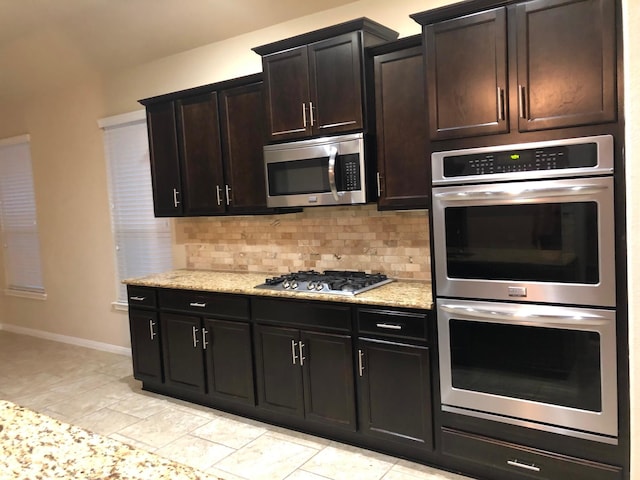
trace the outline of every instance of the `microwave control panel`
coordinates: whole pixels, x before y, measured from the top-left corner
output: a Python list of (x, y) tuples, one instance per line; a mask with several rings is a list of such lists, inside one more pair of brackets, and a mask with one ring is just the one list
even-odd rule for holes
[(359, 155), (355, 154), (350, 154), (346, 155), (341, 155), (337, 157), (338, 168), (336, 168), (336, 186), (338, 191), (354, 191), (361, 190), (360, 165)]

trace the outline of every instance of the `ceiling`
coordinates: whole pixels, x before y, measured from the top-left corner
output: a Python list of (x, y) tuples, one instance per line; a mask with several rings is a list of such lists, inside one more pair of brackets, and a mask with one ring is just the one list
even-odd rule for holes
[(324, 0), (318, 1), (284, 0), (0, 0), (0, 99), (13, 98), (48, 88), (54, 88), (82, 75), (99, 74), (129, 67), (296, 18), (349, 3), (355, 0)]

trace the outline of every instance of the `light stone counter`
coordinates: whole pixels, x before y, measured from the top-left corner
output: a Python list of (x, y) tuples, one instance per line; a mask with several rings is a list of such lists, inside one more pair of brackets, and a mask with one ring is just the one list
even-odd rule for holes
[(123, 283), (130, 285), (228, 293), (249, 295), (294, 298), (309, 300), (316, 300), (395, 307), (423, 309), (433, 309), (431, 284), (427, 282), (407, 281), (396, 281), (357, 295), (336, 295), (301, 292), (276, 291), (253, 288), (257, 285), (264, 283), (265, 279), (274, 275), (266, 274), (219, 272), (196, 270), (177, 270), (168, 272), (124, 280)]

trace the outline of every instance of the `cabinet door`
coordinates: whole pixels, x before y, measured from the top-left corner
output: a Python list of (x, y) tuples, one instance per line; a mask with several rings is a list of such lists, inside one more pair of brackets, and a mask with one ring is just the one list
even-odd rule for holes
[(162, 363), (159, 331), (159, 327), (157, 319), (157, 313), (149, 311), (139, 310), (130, 308), (129, 315), (133, 368), (134, 378), (144, 382), (161, 383), (163, 379), (162, 376)]
[(358, 353), (360, 388), (360, 426), (364, 434), (412, 446), (431, 450), (433, 446), (433, 437), (430, 366), (428, 348), (378, 341), (360, 340)]
[(256, 372), (258, 403), (263, 408), (277, 412), (290, 414), (302, 417), (304, 413), (302, 370), (299, 361), (299, 332), (295, 329), (257, 325), (255, 329), (256, 359)]
[(185, 215), (202, 215), (225, 212), (225, 205), (223, 201), (224, 185), (217, 103), (217, 94), (214, 92), (203, 95), (181, 99), (176, 102), (179, 131), (179, 143), (182, 160), (183, 211)]
[(309, 332), (303, 331), (301, 335), (300, 352), (300, 360), (304, 373), (304, 388), (305, 418), (353, 431), (356, 430), (355, 395), (353, 372), (353, 354), (351, 336)]
[(374, 60), (374, 72), (375, 86), (379, 195), (378, 204), (380, 208), (427, 208), (429, 204), (430, 163), (422, 50), (421, 45), (407, 49), (376, 56)]
[(175, 117), (174, 102), (169, 102), (153, 104), (146, 107), (147, 121), (149, 140), (154, 208), (155, 217), (166, 217), (179, 216), (183, 213), (182, 201), (181, 180), (176, 121)]
[(425, 27), (426, 58), (429, 122), (430, 137), (435, 140), (508, 132), (508, 125), (505, 101), (507, 97), (507, 62), (506, 9), (499, 8), (493, 10), (431, 25)]
[(564, 127), (612, 121), (616, 120), (616, 75), (615, 2), (608, 0), (537, 0), (516, 5), (517, 25), (517, 53), (518, 61), (519, 129), (523, 131)]
[(205, 393), (205, 383), (204, 360), (202, 345), (201, 319), (198, 317), (161, 313), (161, 329), (163, 333), (163, 355), (165, 370), (165, 383), (171, 386), (200, 393)]
[(243, 403), (255, 405), (255, 400), (253, 378), (253, 368), (250, 327), (248, 323), (228, 321), (213, 319), (204, 319), (204, 325), (205, 329), (203, 333), (204, 348), (206, 352), (206, 367), (208, 378), (208, 391), (212, 396)]
[(223, 144), (223, 152), (226, 181), (225, 190), (225, 199), (230, 203), (226, 206), (229, 212), (251, 212), (266, 210), (266, 190), (263, 154), (263, 147), (265, 139), (265, 121), (262, 88), (262, 82), (226, 90), (220, 93), (221, 128)]
[(309, 77), (307, 47), (303, 46), (263, 57), (263, 68), (265, 84), (265, 100), (269, 140), (275, 141), (305, 136), (311, 134), (310, 112), (308, 111), (309, 93)]
[(353, 32), (309, 45), (309, 74), (311, 82), (310, 89), (310, 120), (312, 124), (314, 134), (330, 134), (358, 129), (363, 127), (362, 68), (362, 59), (359, 32)]

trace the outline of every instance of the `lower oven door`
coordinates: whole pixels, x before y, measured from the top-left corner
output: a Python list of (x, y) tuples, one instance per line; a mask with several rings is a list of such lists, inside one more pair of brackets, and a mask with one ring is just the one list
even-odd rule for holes
[(444, 410), (613, 444), (617, 443), (617, 390), (615, 328), (615, 312), (611, 310), (439, 299), (437, 303), (442, 406)]

